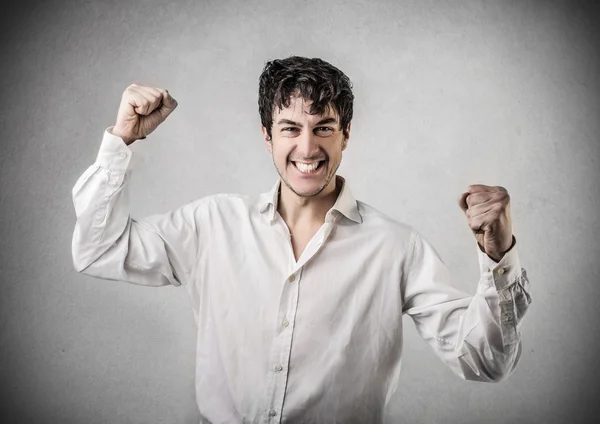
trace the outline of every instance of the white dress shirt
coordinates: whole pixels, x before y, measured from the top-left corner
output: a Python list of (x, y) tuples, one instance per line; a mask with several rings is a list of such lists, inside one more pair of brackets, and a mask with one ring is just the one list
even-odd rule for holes
[(105, 131), (96, 162), (83, 173), (72, 190), (77, 219), (72, 247), (75, 270), (94, 277), (152, 286), (183, 285), (192, 300), (197, 328), (196, 397), (204, 423), (382, 423), (386, 406), (397, 386), (403, 346), (402, 314), (410, 314), (418, 331), (438, 355), (458, 375), (469, 380), (500, 381), (512, 372), (521, 353), (520, 325), (530, 302), (528, 278), (520, 265), (516, 244), (497, 264), (475, 245), (481, 270), (476, 294), (467, 294), (452, 287), (447, 269), (431, 245), (414, 229), (387, 216), (363, 202), (355, 200), (343, 178), (337, 177), (343, 188), (320, 229), (309, 242), (298, 261), (294, 257), (288, 228), (277, 211), (279, 180), (270, 192), (257, 195), (217, 194), (202, 198), (169, 212), (140, 219), (130, 218), (128, 185), (132, 170), (132, 150), (119, 138)]

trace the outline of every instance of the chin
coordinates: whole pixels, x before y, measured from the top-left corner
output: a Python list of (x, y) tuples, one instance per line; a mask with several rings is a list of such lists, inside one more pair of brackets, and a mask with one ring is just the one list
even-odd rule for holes
[(328, 185), (326, 181), (322, 181), (316, 182), (309, 184), (299, 184), (290, 182), (289, 179), (284, 179), (284, 182), (289, 189), (297, 195), (301, 197), (313, 197), (319, 195)]
[(305, 192), (292, 189), (293, 192), (300, 197), (306, 198), (315, 197), (321, 193), (325, 187), (321, 187), (323, 188), (320, 188), (315, 191), (307, 191)]

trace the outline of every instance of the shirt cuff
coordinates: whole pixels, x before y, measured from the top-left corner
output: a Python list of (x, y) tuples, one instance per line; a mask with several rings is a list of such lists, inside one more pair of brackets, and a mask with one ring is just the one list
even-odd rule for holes
[(112, 134), (111, 131), (114, 127), (112, 126), (105, 129), (103, 137), (95, 163), (104, 168), (112, 171), (124, 173), (128, 168), (133, 155), (133, 152), (121, 138)]
[(521, 268), (520, 259), (518, 253), (518, 245), (515, 238), (512, 248), (507, 252), (504, 255), (499, 262), (492, 260), (486, 253), (482, 251), (477, 242), (476, 243), (478, 254), (479, 263), (481, 275), (487, 277), (491, 277), (497, 290), (501, 290), (509, 286), (516, 281), (517, 281), (521, 273)]

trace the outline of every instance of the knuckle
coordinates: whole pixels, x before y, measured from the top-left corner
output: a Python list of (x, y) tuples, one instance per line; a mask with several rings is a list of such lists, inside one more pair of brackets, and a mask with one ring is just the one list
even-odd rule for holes
[(508, 193), (506, 192), (499, 192), (499, 196), (498, 197), (501, 202), (505, 204), (510, 200), (510, 197)]
[(136, 87), (135, 87), (132, 85), (130, 85), (124, 90), (123, 95), (131, 95), (135, 93), (136, 93)]
[(492, 206), (491, 211), (494, 213), (492, 214), (497, 214), (504, 209), (504, 205), (501, 203), (496, 203)]

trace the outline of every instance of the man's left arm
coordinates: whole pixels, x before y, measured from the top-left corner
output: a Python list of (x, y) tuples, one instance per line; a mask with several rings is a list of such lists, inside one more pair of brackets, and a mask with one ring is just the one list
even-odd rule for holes
[(510, 198), (504, 188), (479, 185), (473, 185), (458, 200), (477, 242), (480, 278), (475, 296), (460, 292), (451, 286), (447, 269), (431, 245), (418, 234), (414, 236), (412, 257), (404, 288), (405, 302), (403, 310), (412, 317), (420, 334), (434, 349), (439, 356), (459, 375), (467, 380), (488, 381), (499, 381), (510, 375), (518, 362), (521, 351), (521, 327), (522, 319), (530, 304), (529, 283), (525, 270), (521, 268), (516, 240), (512, 233), (510, 213)]
[[(516, 240), (513, 235), (510, 249), (497, 261), (491, 258), (477, 242), (480, 278), (472, 307), (468, 308), (463, 318), (464, 323), (470, 326), (470, 330), (463, 333), (465, 337), (460, 343), (463, 352), (458, 359), (461, 368), (460, 372), (467, 380), (486, 381), (501, 381), (513, 372), (519, 361), (522, 347), (521, 332), (524, 317), (531, 302), (530, 291), (530, 283), (525, 269), (521, 267)], [(491, 372), (485, 370), (496, 370)]]

